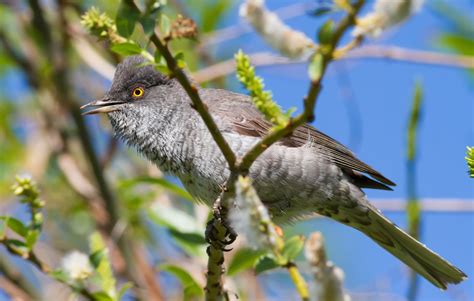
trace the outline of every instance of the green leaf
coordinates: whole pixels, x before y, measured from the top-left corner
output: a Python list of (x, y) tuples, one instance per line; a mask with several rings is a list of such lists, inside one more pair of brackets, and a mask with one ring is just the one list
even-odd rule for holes
[(95, 269), (97, 269), (106, 255), (106, 249), (101, 249), (92, 253), (89, 257), (89, 259), (92, 265)]
[(328, 44), (332, 41), (334, 30), (334, 21), (331, 19), (330, 19), (324, 23), (320, 29), (318, 33), (318, 39), (321, 45), (322, 44)]
[(203, 290), (197, 281), (184, 269), (178, 266), (174, 265), (161, 265), (159, 268), (163, 271), (165, 271), (173, 275), (179, 279), (183, 287), (184, 291), (184, 300), (188, 300), (193, 297), (199, 297), (204, 295)]
[(290, 238), (286, 241), (284, 246), (282, 250), (282, 255), (285, 259), (289, 261), (295, 259), (304, 247), (304, 243), (305, 239), (304, 236), (298, 235), (297, 235)]
[(92, 294), (93, 300), (98, 301), (114, 301), (114, 299), (105, 292), (103, 291), (99, 291), (101, 292), (95, 292)]
[(118, 33), (123, 37), (128, 38), (132, 35), (135, 28), (136, 23), (140, 17), (140, 13), (135, 5), (133, 5), (133, 1), (127, 0), (122, 0), (120, 3), (116, 18), (116, 24)]
[(143, 49), (137, 44), (133, 42), (125, 42), (123, 43), (115, 44), (110, 47), (110, 49), (114, 52), (119, 54), (123, 56), (126, 56), (138, 54), (142, 53)]
[(20, 256), (27, 255), (29, 252), (29, 250), (25, 243), (19, 240), (13, 239), (8, 239), (6, 242), (9, 246), (10, 247), (15, 250), (15, 252), (19, 254)]
[(240, 248), (235, 254), (230, 263), (228, 267), (227, 273), (230, 277), (244, 270), (254, 267), (257, 262), (263, 255), (269, 253), (265, 250), (258, 250), (247, 248)]
[(313, 57), (309, 65), (308, 72), (309, 76), (312, 81), (316, 81), (320, 79), (322, 75), (323, 69), (323, 56), (322, 54), (318, 52)]
[(443, 34), (439, 37), (438, 42), (439, 45), (453, 50), (458, 53), (465, 55), (474, 55), (474, 39), (466, 37), (461, 35), (453, 34), (447, 33), (449, 34)]
[(177, 63), (178, 67), (182, 69), (186, 67), (186, 63), (184, 59), (184, 53), (182, 52), (178, 52), (174, 57), (174, 58)]
[(64, 283), (68, 283), (69, 279), (68, 275), (62, 270), (61, 269), (57, 269), (49, 273), (50, 276), (55, 279), (59, 281), (60, 282)]
[(334, 12), (334, 9), (330, 7), (319, 7), (313, 10), (309, 13), (311, 16), (318, 17), (329, 13)]
[(216, 29), (217, 25), (224, 15), (232, 6), (233, 1), (229, 0), (221, 0), (217, 1), (207, 2), (206, 5), (201, 5), (202, 9), (202, 15), (201, 17), (202, 23), (200, 27), (203, 33), (209, 32)]
[(127, 283), (123, 284), (118, 293), (118, 295), (117, 299), (119, 300), (123, 297), (127, 290), (133, 287), (133, 283), (131, 282), (125, 282)]
[(191, 201), (193, 201), (192, 197), (187, 191), (175, 184), (174, 184), (163, 178), (147, 177), (137, 177), (129, 180), (122, 181), (120, 185), (123, 189), (124, 188), (130, 187), (138, 184), (145, 183), (153, 184), (161, 186), (166, 189), (170, 191), (184, 199)]
[(161, 1), (155, 1), (148, 1), (147, 6), (145, 12), (140, 19), (140, 23), (142, 24), (143, 30), (146, 36), (148, 36), (153, 32), (155, 28), (158, 15), (161, 9), (165, 4), (161, 3)]
[(195, 233), (199, 234), (204, 232), (204, 227), (198, 223), (198, 221), (192, 216), (182, 211), (172, 207), (162, 205), (162, 204), (155, 202), (148, 211), (151, 219), (155, 222), (161, 225), (179, 232), (188, 233)]
[(36, 230), (30, 230), (27, 235), (25, 239), (26, 244), (29, 249), (32, 250), (32, 249), (36, 243), (40, 235), (40, 231)]
[(194, 233), (185, 233), (181, 232), (171, 229), (168, 230), (173, 238), (174, 243), (175, 243), (184, 251), (190, 256), (197, 258), (205, 258), (207, 254), (206, 255), (205, 248), (206, 244), (204, 236), (202, 234)]
[(164, 14), (161, 14), (160, 17), (160, 31), (164, 38), (170, 36), (171, 30), (171, 22), (169, 18)]
[(23, 222), (13, 217), (7, 216), (9, 217), (2, 217), (2, 218), (7, 226), (13, 231), (19, 235), (24, 238), (28, 235), (28, 231), (29, 231), (27, 226), (23, 224)]
[(7, 221), (5, 220), (9, 218), (7, 217), (1, 216), (0, 219), (0, 239), (3, 239), (6, 235), (7, 225)]
[[(101, 236), (98, 232), (94, 232), (89, 238), (89, 242), (92, 255), (91, 256), (91, 261), (94, 266), (96, 266), (97, 275), (99, 276), (99, 281), (101, 289), (106, 292), (110, 296), (116, 296), (115, 287), (116, 281), (113, 274), (107, 250), (104, 242)], [(100, 252), (104, 252), (104, 254), (100, 255)]]
[(203, 234), (205, 230), (203, 226), (192, 216), (182, 211), (172, 207), (164, 206), (158, 203), (154, 203), (148, 211), (151, 220), (158, 224), (167, 228), (173, 237), (175, 243), (181, 247), (187, 254), (197, 257), (205, 257), (205, 240)]
[(280, 267), (279, 263), (272, 257), (268, 256), (265, 256), (259, 259), (255, 267), (255, 271), (257, 275), (258, 274)]

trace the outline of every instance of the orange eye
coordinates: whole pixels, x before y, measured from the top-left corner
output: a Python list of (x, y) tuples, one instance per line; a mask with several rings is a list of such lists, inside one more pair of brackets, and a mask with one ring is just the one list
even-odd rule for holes
[(144, 89), (141, 87), (138, 87), (134, 88), (134, 89), (132, 93), (132, 97), (137, 98), (139, 98), (143, 96), (144, 94)]

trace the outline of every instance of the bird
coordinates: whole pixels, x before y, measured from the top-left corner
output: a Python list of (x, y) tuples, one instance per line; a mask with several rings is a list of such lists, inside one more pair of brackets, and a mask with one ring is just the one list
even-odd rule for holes
[[(304, 124), (296, 129), (293, 133), (272, 145), (259, 156), (250, 168), (248, 173), (259, 196), (277, 225), (299, 220), (315, 213), (322, 215), (359, 230), (437, 287), (445, 291), (448, 284), (456, 284), (466, 279), (466, 274), (398, 227), (369, 202), (362, 189), (369, 188), (373, 189), (392, 190), (393, 182), (371, 167), (358, 159), (353, 153), (340, 143), (308, 124)], [(177, 176), (195, 200), (211, 206), (220, 194), (230, 174), (227, 162), (199, 114), (192, 106), (189, 96), (176, 79), (159, 72), (141, 56), (130, 56), (118, 65), (109, 91), (104, 96), (81, 107), (83, 114), (89, 115), (102, 113), (108, 116), (115, 135), (159, 167), (163, 171)], [(199, 95), (223, 136), (237, 157), (242, 156), (264, 136), (273, 126), (253, 104), (249, 96), (222, 89), (198, 88)]]

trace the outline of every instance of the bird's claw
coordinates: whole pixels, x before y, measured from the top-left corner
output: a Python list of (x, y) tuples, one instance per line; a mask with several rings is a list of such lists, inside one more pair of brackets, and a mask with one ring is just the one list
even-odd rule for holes
[[(227, 224), (213, 218), (207, 224), (205, 234), (205, 238), (206, 242), (216, 248), (222, 251), (227, 252), (232, 250), (232, 248), (227, 248), (227, 246), (233, 243), (237, 239), (237, 235), (233, 229)], [(217, 236), (219, 232), (214, 223), (219, 222), (225, 229), (225, 234), (224, 239), (219, 239)]]

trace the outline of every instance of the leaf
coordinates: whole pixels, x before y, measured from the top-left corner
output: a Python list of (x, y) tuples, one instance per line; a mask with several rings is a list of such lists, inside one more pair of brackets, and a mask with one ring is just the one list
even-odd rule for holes
[(184, 300), (188, 300), (192, 297), (196, 297), (203, 296), (204, 294), (203, 290), (197, 281), (184, 269), (178, 266), (174, 265), (161, 265), (159, 268), (163, 271), (165, 271), (173, 275), (180, 280), (183, 287), (184, 293)]
[(297, 235), (290, 238), (286, 241), (284, 246), (282, 250), (282, 256), (289, 261), (295, 259), (304, 247), (304, 243), (305, 239), (304, 236), (298, 235)]
[(201, 6), (202, 8), (201, 13), (201, 17), (202, 23), (200, 27), (202, 32), (206, 33), (215, 30), (217, 26), (222, 19), (224, 15), (232, 6), (232, 0), (221, 0), (217, 1), (207, 2), (206, 6)]
[(182, 52), (178, 52), (174, 57), (174, 58), (177, 63), (178, 67), (182, 69), (186, 67), (186, 64), (184, 58), (184, 53)]
[(474, 55), (474, 39), (465, 36), (454, 34), (442, 34), (437, 41), (439, 45), (453, 50), (461, 54), (466, 55)]
[(160, 31), (164, 38), (165, 37), (169, 37), (171, 32), (171, 22), (169, 18), (164, 14), (161, 14), (160, 17)]
[(164, 206), (158, 203), (154, 203), (148, 211), (148, 213), (152, 221), (169, 229), (170, 234), (173, 236), (175, 243), (181, 247), (187, 253), (192, 256), (205, 257), (205, 252), (204, 244), (205, 240), (203, 234), (205, 230), (203, 226), (192, 216), (182, 211), (172, 207)]
[(331, 7), (319, 7), (313, 10), (309, 13), (312, 16), (317, 17), (330, 13), (334, 11)]
[(133, 42), (125, 42), (123, 43), (115, 44), (110, 47), (110, 49), (114, 52), (119, 54), (123, 56), (126, 56), (138, 54), (142, 53), (142, 48), (137, 44)]
[(7, 216), (9, 217), (5, 217), (1, 216), (4, 221), (6, 225), (6, 226), (19, 235), (24, 238), (25, 237), (28, 235), (28, 231), (29, 231), (26, 225), (23, 224), (23, 222), (13, 217)]
[(272, 257), (268, 256), (264, 256), (258, 261), (255, 267), (255, 271), (257, 275), (258, 274), (277, 268), (281, 267), (280, 266), (276, 260)]
[(235, 254), (230, 263), (228, 267), (227, 274), (230, 276), (234, 275), (244, 270), (254, 267), (260, 257), (261, 258), (264, 254), (269, 253), (265, 250), (258, 250), (247, 248), (240, 248)]
[(147, 8), (145, 12), (141, 18), (140, 19), (140, 23), (142, 24), (143, 30), (146, 36), (150, 35), (154, 31), (156, 24), (157, 19), (161, 8), (163, 7), (162, 3), (159, 2), (161, 1), (151, 1), (152, 3), (151, 4), (147, 4)]
[[(0, 219), (0, 239), (3, 239), (6, 235), (7, 225), (6, 225), (7, 223), (3, 216), (1, 216)], [(8, 219), (8, 217), (4, 217), (7, 219)]]
[(125, 282), (127, 283), (123, 284), (118, 293), (117, 299), (119, 300), (123, 297), (127, 290), (133, 287), (133, 283), (131, 282)]
[(62, 270), (61, 269), (57, 269), (49, 273), (50, 276), (55, 279), (59, 281), (60, 282), (64, 283), (68, 283), (69, 278), (67, 274)]
[(312, 81), (316, 81), (320, 79), (322, 75), (323, 69), (323, 56), (322, 54), (318, 52), (313, 57), (309, 65), (308, 72), (309, 76)]
[(320, 29), (318, 33), (318, 39), (321, 45), (322, 44), (328, 44), (332, 41), (334, 30), (334, 21), (331, 19), (330, 19), (324, 23)]
[(103, 291), (99, 291), (101, 292), (95, 292), (92, 294), (93, 300), (98, 301), (114, 301), (114, 299), (105, 292)]
[(135, 5), (133, 5), (133, 1), (127, 0), (122, 0), (119, 6), (116, 18), (116, 24), (118, 33), (123, 37), (128, 38), (132, 35), (135, 28), (136, 23), (140, 17), (140, 13)]
[(32, 250), (32, 249), (36, 243), (40, 235), (40, 231), (36, 230), (30, 230), (27, 235), (25, 239), (26, 244), (29, 249)]
[(184, 199), (191, 201), (193, 201), (192, 196), (184, 189), (175, 184), (174, 184), (163, 178), (149, 177), (137, 177), (132, 179), (121, 182), (121, 187), (125, 188), (136, 185), (142, 183), (146, 183), (158, 185), (163, 187)]
[(202, 234), (194, 233), (185, 233), (173, 230), (174, 229), (168, 229), (175, 243), (185, 252), (190, 256), (197, 258), (206, 258), (207, 255), (205, 251), (205, 246), (206, 244), (204, 236)]
[[(102, 290), (106, 292), (110, 296), (116, 296), (115, 287), (116, 281), (113, 274), (107, 250), (104, 242), (101, 236), (98, 232), (94, 232), (89, 238), (90, 248), (92, 253), (91, 258), (91, 262), (96, 268), (97, 274), (99, 277), (100, 286)], [(102, 256), (99, 252), (103, 252)]]
[(102, 261), (102, 260), (106, 255), (106, 251), (104, 248), (93, 253), (89, 256), (89, 259), (93, 267), (97, 269)]
[(14, 249), (16, 253), (17, 253), (21, 256), (26, 255), (29, 253), (29, 249), (27, 247), (25, 243), (19, 240), (13, 239), (9, 239), (4, 242), (11, 248)]

